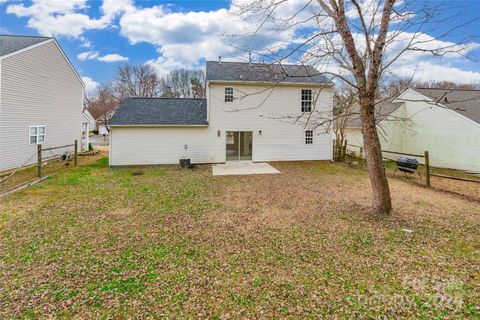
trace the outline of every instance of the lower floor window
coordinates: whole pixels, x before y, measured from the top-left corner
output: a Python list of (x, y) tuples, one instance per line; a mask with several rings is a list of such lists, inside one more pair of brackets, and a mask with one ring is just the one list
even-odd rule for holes
[(45, 142), (46, 126), (42, 125), (38, 126), (30, 126), (29, 129), (29, 143), (32, 144), (41, 144)]
[(305, 144), (313, 144), (313, 130), (305, 130)]

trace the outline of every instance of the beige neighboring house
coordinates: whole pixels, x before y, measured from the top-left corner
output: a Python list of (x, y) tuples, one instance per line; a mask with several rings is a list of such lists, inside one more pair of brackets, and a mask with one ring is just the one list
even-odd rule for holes
[(332, 160), (332, 135), (323, 128), (316, 128), (313, 120), (305, 127), (308, 117), (314, 117), (323, 112), (324, 116), (332, 116), (332, 83), (313, 67), (301, 65), (277, 65), (215, 61), (208, 61), (206, 65), (206, 99), (162, 98), (129, 98), (124, 100), (110, 121), (110, 165), (177, 164), (181, 158), (190, 158), (192, 163), (218, 163), (240, 161), (255, 161)]
[[(37, 144), (42, 144), (44, 148), (73, 144), (77, 139), (80, 146), (82, 140), (82, 124), (87, 120), (82, 116), (84, 83), (69, 61), (62, 49), (54, 38), (29, 36), (0, 35), (0, 171), (7, 170), (36, 162)], [(61, 149), (46, 153), (46, 157), (61, 153), (65, 151)]]
[[(390, 103), (386, 101), (378, 107), (378, 129), (383, 150), (403, 152), (413, 154), (421, 154), (429, 150), (430, 162), (432, 166), (462, 170), (480, 174), (480, 90), (441, 89), (435, 88), (410, 88)], [(347, 131), (347, 139), (349, 144), (364, 146), (358, 117), (351, 117)], [(383, 153), (385, 158), (396, 159), (398, 155)], [(359, 148), (349, 147), (350, 151), (359, 152)], [(423, 162), (423, 158), (419, 158), (419, 162)]]

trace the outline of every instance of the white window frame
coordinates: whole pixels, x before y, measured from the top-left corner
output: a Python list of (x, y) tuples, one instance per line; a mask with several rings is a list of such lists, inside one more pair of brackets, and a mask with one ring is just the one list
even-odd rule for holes
[(234, 93), (233, 87), (225, 87), (224, 90), (225, 97), (224, 100), (226, 102), (233, 102), (234, 98), (234, 96), (233, 91)]
[[(32, 145), (44, 144), (46, 141), (46, 125), (31, 125), (33, 126), (29, 126), (29, 144)], [(35, 134), (32, 134), (32, 128), (35, 128)], [(43, 134), (40, 133), (40, 128), (43, 128)], [(35, 137), (35, 142), (32, 142), (32, 137)], [(40, 143), (39, 141), (40, 139), (38, 138), (43, 137), (42, 141)]]
[(304, 141), (305, 145), (313, 145), (313, 140), (314, 134), (313, 130), (305, 130), (304, 133)]
[(308, 113), (312, 112), (313, 96), (313, 90), (311, 89), (301, 89), (301, 112), (304, 113)]

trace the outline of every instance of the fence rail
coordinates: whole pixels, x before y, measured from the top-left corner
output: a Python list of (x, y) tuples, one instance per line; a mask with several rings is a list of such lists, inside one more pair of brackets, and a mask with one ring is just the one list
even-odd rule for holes
[(470, 182), (480, 183), (480, 180), (476, 179), (472, 179), (459, 177), (450, 176), (438, 174), (430, 173), (431, 176), (435, 176), (436, 177), (448, 179), (455, 180)]
[[(48, 151), (62, 148), (71, 147), (76, 145), (76, 139), (74, 144), (72, 144), (61, 146), (55, 147), (45, 148), (41, 150), (43, 151)], [(40, 144), (39, 146), (41, 146)]]
[(50, 151), (52, 150), (70, 147), (74, 146), (74, 165), (77, 166), (78, 152), (78, 140), (75, 140), (73, 144), (65, 145), (63, 146), (53, 147), (42, 149), (42, 145), (41, 144), (37, 145), (37, 174), (38, 178), (42, 178), (42, 159), (42, 153), (46, 151)]
[[(446, 175), (433, 173), (431, 171), (429, 152), (425, 151), (423, 155), (419, 154), (413, 154), (394, 151), (386, 150), (381, 150), (382, 152), (387, 153), (402, 155), (425, 158), (425, 182), (427, 187), (431, 187), (431, 178), (432, 176), (440, 178), (447, 179), (462, 181), (469, 182), (480, 183), (480, 179), (472, 179)], [(348, 145), (363, 150), (365, 147), (361, 146), (350, 144), (346, 144)]]

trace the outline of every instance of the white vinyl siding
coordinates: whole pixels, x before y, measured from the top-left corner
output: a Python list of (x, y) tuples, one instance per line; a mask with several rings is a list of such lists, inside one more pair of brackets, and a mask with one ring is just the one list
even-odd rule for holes
[[(261, 161), (304, 160), (330, 160), (332, 151), (332, 138), (331, 133), (325, 133), (323, 128), (314, 129), (314, 145), (305, 145), (305, 130), (303, 122), (308, 118), (308, 114), (302, 115), (299, 108), (299, 101), (301, 101), (301, 90), (306, 89), (299, 86), (291, 85), (263, 86), (236, 84), (235, 91), (243, 94), (232, 103), (223, 103), (223, 86), (211, 83), (208, 96), (210, 112), (209, 127), (213, 130), (220, 130), (223, 135), (225, 131), (253, 131), (252, 161)], [(332, 111), (332, 93), (330, 88), (312, 87), (312, 94), (318, 94), (317, 109), (325, 114)], [(218, 162), (225, 162), (225, 155), (223, 151), (219, 155)], [(300, 117), (300, 121), (293, 125), (292, 115)]]
[(116, 166), (127, 165), (175, 164), (178, 164), (180, 158), (189, 157), (193, 163), (213, 163), (219, 161), (216, 158), (223, 150), (215, 150), (216, 145), (219, 149), (221, 144), (216, 142), (225, 141), (213, 131), (205, 127), (196, 128), (192, 127), (113, 127), (110, 133), (110, 165)]
[[(31, 49), (10, 56), (1, 60), (0, 115), (0, 171), (14, 168), (23, 164), (36, 152), (36, 144), (30, 144), (30, 135), (29, 126), (34, 125), (46, 125), (47, 134), (44, 144), (44, 148), (72, 144), (76, 140), (81, 141), (81, 126), (84, 121), (81, 114), (82, 108), (83, 88), (82, 84), (54, 42), (51, 41)], [(33, 156), (31, 163), (36, 160)], [(63, 150), (56, 150), (59, 154)]]
[[(210, 84), (207, 88), (209, 126), (204, 128), (186, 127), (111, 127), (111, 165), (154, 164), (178, 164), (180, 158), (186, 156), (191, 158), (193, 163), (221, 163), (226, 161), (226, 131), (252, 131), (252, 161), (332, 160), (332, 134), (320, 128), (313, 131), (313, 144), (305, 145), (305, 127), (300, 124), (294, 124), (286, 118), (294, 114), (302, 117), (300, 123), (306, 119), (307, 115), (301, 115), (298, 105), (301, 98), (301, 86), (281, 85), (271, 87), (235, 84), (235, 90), (245, 95), (231, 102), (225, 102), (225, 84)], [(327, 113), (332, 111), (332, 97), (330, 88), (313, 88), (313, 92), (319, 93), (317, 104), (318, 110)], [(184, 144), (188, 144), (187, 154), (184, 151)]]
[[(475, 122), (455, 111), (440, 106), (436, 106), (426, 102), (426, 97), (410, 89), (401, 97), (406, 100), (399, 108), (392, 113), (390, 117), (380, 122), (379, 127), (381, 145), (383, 150), (403, 152), (413, 154), (422, 154), (429, 150), (430, 164), (435, 167), (449, 168), (468, 171), (480, 174), (480, 124)], [(363, 141), (360, 129), (349, 128), (347, 132), (347, 139), (349, 143), (363, 146)], [(398, 155), (384, 153), (383, 157), (391, 159), (398, 159)], [(353, 151), (358, 152), (358, 148), (348, 147)], [(418, 158), (419, 162), (424, 163), (424, 158)]]

